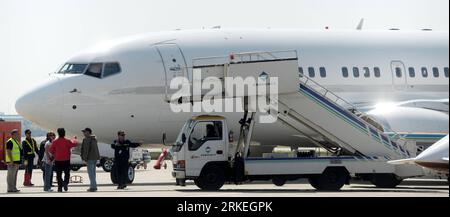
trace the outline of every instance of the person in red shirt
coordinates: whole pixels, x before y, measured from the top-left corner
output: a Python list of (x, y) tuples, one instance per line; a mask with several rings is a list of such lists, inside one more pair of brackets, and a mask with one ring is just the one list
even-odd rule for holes
[[(59, 128), (57, 131), (58, 135), (58, 139), (54, 140), (52, 144), (49, 151), (54, 157), (54, 162), (55, 170), (57, 174), (58, 188), (58, 192), (62, 192), (63, 187), (64, 191), (68, 191), (68, 185), (70, 177), (70, 167), (71, 149), (77, 146), (77, 142), (75, 139), (71, 141), (65, 138), (66, 133), (64, 128)], [(64, 172), (64, 181), (62, 178), (62, 172)]]

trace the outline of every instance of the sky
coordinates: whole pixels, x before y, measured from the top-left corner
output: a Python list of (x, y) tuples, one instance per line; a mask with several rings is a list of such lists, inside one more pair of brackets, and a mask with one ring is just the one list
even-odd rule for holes
[(180, 29), (197, 29), (217, 26), (228, 27), (324, 29), (327, 25), (332, 29), (354, 29), (361, 18), (365, 18), (364, 29), (382, 29), (397, 28), (410, 30), (427, 28), (449, 31), (449, 0), (276, 0), (125, 0), (0, 0), (0, 113), (15, 114), (14, 102), (22, 93), (53, 72), (72, 55), (103, 41), (141, 33)]

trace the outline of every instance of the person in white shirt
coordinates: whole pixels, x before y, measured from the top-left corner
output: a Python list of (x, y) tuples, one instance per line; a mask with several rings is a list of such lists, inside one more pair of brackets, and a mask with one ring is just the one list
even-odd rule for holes
[(53, 166), (54, 160), (52, 155), (49, 151), (53, 141), (54, 141), (56, 137), (55, 133), (51, 132), (50, 132), (46, 135), (49, 139), (46, 143), (44, 147), (45, 149), (43, 158), (44, 172), (44, 191), (48, 192), (52, 192), (51, 185), (52, 187), (53, 171)]

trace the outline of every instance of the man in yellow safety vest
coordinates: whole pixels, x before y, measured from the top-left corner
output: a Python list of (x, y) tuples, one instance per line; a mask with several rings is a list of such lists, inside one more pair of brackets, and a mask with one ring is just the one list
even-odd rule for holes
[(35, 153), (39, 155), (39, 150), (38, 150), (36, 141), (31, 137), (32, 132), (28, 128), (25, 132), (26, 138), (22, 143), (23, 151), (23, 158), (24, 162), (23, 163), (25, 167), (24, 181), (23, 185), (29, 187), (33, 186), (35, 185), (31, 183), (33, 169), (34, 167), (34, 163)]
[(19, 142), (20, 138), (19, 131), (15, 129), (11, 131), (11, 138), (7, 141), (6, 145), (5, 162), (6, 160), (8, 170), (7, 175), (7, 192), (10, 193), (16, 193), (20, 191), (16, 188), (17, 178), (17, 174), (21, 163), (22, 149)]

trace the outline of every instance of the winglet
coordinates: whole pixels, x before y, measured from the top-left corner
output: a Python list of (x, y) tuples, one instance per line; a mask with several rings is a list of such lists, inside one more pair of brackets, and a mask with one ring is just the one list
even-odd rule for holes
[(364, 22), (364, 18), (362, 18), (356, 28), (356, 30), (362, 30)]

